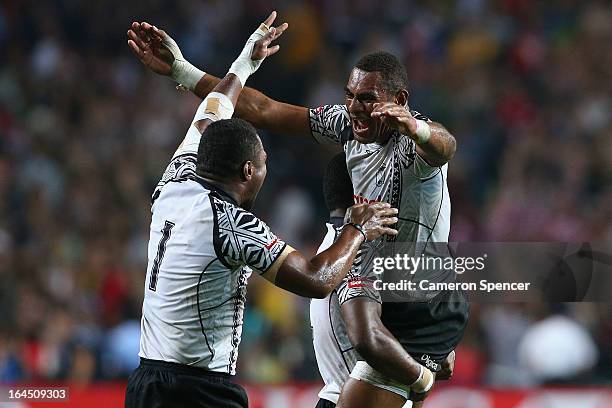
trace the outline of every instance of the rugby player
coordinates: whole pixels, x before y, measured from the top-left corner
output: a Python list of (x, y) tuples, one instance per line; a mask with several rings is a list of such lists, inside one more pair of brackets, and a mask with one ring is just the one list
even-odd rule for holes
[[(456, 140), (444, 127), (408, 107), (408, 81), (405, 69), (393, 54), (380, 52), (361, 57), (351, 72), (345, 89), (346, 99), (344, 105), (328, 105), (313, 109), (278, 102), (253, 89), (245, 88), (237, 102), (236, 115), (248, 120), (256, 126), (278, 133), (286, 133), (313, 137), (320, 143), (338, 143), (343, 145), (356, 202), (387, 202), (400, 210), (396, 241), (418, 243), (422, 253), (427, 254), (431, 243), (447, 242), (450, 228), (450, 202), (446, 180), (449, 161), (456, 150)], [(413, 358), (434, 372), (442, 369), (442, 364), (459, 342), (467, 325), (468, 305), (459, 294), (426, 302), (382, 303), (380, 294), (369, 285), (348, 285), (337, 295), (343, 310), (358, 312), (344, 316), (346, 323), (368, 320), (366, 316), (380, 314), (383, 323)], [(132, 36), (138, 39), (142, 34), (159, 38), (158, 43), (164, 45), (148, 60), (140, 60), (155, 72), (169, 76), (201, 97), (206, 96), (219, 79), (196, 69), (185, 61), (176, 45), (165, 32), (145, 23), (133, 25)], [(344, 387), (347, 397), (342, 404), (353, 407), (366, 406), (370, 403), (360, 391), (370, 392), (369, 383), (382, 390), (387, 379), (410, 385), (397, 371), (397, 366), (381, 365), (368, 360), (354, 369)], [(368, 280), (359, 266), (350, 272), (363, 283)], [(408, 396), (406, 390), (397, 387), (392, 390), (405, 400)], [(368, 329), (355, 326), (356, 331)], [(355, 307), (344, 307), (352, 303)]]
[[(242, 51), (225, 76), (200, 105), (181, 145), (174, 155), (154, 193), (141, 331), (140, 351), (141, 363), (128, 380), (125, 407), (248, 407), (248, 400), (244, 389), (230, 380), (235, 371), (242, 327), (247, 281), (253, 270), (278, 286), (303, 296), (324, 297), (339, 284), (352, 264), (359, 247), (365, 242), (397, 231), (386, 226), (397, 222), (397, 210), (384, 203), (353, 206), (349, 210), (346, 224), (338, 240), (327, 250), (309, 260), (278, 238), (265, 224), (249, 212), (266, 176), (266, 153), (253, 126), (240, 119), (231, 119), (238, 96), (248, 77), (257, 70), (264, 58), (278, 51), (278, 46), (269, 47), (270, 43), (281, 35), (286, 26), (269, 28), (277, 15), (273, 13), (251, 36)], [(145, 57), (148, 50), (146, 41), (130, 39), (128, 45), (139, 55)]]
[[(367, 360), (377, 361), (381, 364), (402, 364), (405, 378), (417, 377), (419, 373), (418, 365), (383, 325), (379, 314), (364, 315), (367, 320), (346, 325), (342, 318), (342, 313), (338, 300), (338, 291), (345, 290), (346, 280), (325, 299), (311, 299), (310, 316), (313, 333), (313, 342), (318, 368), (325, 385), (320, 392), (316, 408), (333, 408), (338, 401), (342, 387), (349, 377), (357, 362), (362, 359), (361, 355), (367, 356)], [(346, 155), (342, 152), (331, 158), (325, 173), (323, 183), (323, 193), (326, 205), (329, 211), (329, 220), (326, 224), (327, 233), (318, 250), (318, 254), (326, 249), (334, 242), (341, 230), (346, 211), (353, 203), (353, 191), (351, 181), (346, 166)], [(400, 406), (403, 402), (396, 393), (373, 386), (365, 397), (373, 406)], [(443, 369), (436, 374), (436, 381), (449, 379), (452, 375), (454, 356), (454, 351), (443, 364)], [(414, 401), (417, 408), (425, 396), (412, 393), (411, 397)], [(343, 308), (358, 307), (355, 300), (344, 303)], [(375, 341), (365, 333), (379, 333)], [(403, 405), (410, 408), (413, 400)], [(353, 332), (347, 332), (347, 326), (351, 328)], [(367, 330), (355, 330), (362, 326)]]

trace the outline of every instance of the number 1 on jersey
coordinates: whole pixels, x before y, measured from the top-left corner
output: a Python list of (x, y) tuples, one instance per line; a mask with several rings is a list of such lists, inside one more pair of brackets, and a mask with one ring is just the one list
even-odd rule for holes
[(166, 220), (164, 227), (161, 232), (162, 232), (162, 237), (159, 243), (157, 252), (156, 256), (154, 260), (150, 278), (149, 289), (153, 291), (156, 291), (157, 282), (159, 270), (162, 261), (165, 253), (167, 241), (168, 241), (171, 235), (171, 231), (175, 224), (171, 222)]

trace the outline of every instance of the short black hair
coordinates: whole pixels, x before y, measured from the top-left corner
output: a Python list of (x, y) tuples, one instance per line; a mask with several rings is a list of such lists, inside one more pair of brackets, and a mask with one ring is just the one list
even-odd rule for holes
[(354, 202), (353, 195), (353, 189), (352, 184), (346, 163), (346, 157), (343, 151), (332, 158), (329, 163), (324, 178), (323, 187), (323, 191), (326, 204), (329, 211), (340, 209), (346, 209), (352, 206)]
[(247, 121), (236, 118), (220, 120), (209, 125), (202, 134), (198, 151), (196, 173), (202, 176), (216, 176), (223, 179), (235, 179), (240, 177), (244, 163), (248, 161), (256, 162), (262, 147), (256, 129)]
[(371, 53), (364, 56), (355, 64), (355, 68), (359, 69), (366, 72), (380, 72), (386, 88), (388, 90), (395, 93), (403, 89), (408, 89), (409, 84), (408, 77), (405, 67), (396, 56), (388, 52), (381, 51), (379, 52)]

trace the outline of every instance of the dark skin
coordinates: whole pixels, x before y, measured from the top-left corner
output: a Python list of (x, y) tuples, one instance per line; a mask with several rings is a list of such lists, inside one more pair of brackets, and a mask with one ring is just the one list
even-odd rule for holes
[[(366, 72), (354, 67), (349, 77), (346, 87), (346, 105), (349, 110), (354, 132), (356, 128), (356, 121), (366, 121), (367, 128), (355, 131), (356, 140), (363, 143), (374, 142), (385, 145), (394, 130), (415, 139), (416, 121), (411, 115), (407, 107), (409, 93), (406, 89), (389, 90), (382, 79), (379, 72)], [(255, 127), (265, 129), (275, 133), (300, 135), (311, 138), (308, 108), (276, 101), (256, 90), (246, 87), (241, 94), (236, 105), (235, 115), (252, 123)], [(165, 50), (160, 39), (168, 34), (145, 22), (141, 23), (134, 22), (128, 33), (130, 46), (142, 63), (156, 73), (167, 76), (171, 74), (173, 56)], [(440, 123), (430, 122), (431, 136), (427, 142), (417, 145), (417, 153), (432, 166), (442, 166), (453, 158), (456, 148), (456, 140)], [(202, 98), (206, 97), (220, 80), (209, 73), (200, 79), (194, 90), (194, 94)], [(289, 26), (285, 23), (275, 28), (276, 34), (281, 33)]]
[[(386, 143), (394, 130), (410, 135), (416, 127), (416, 123), (406, 108), (395, 104), (407, 105), (408, 92), (404, 90), (392, 95), (382, 89), (383, 85), (379, 72), (369, 73), (356, 69), (351, 74), (347, 88), (347, 105), (355, 129), (355, 119), (372, 121), (366, 132), (362, 130), (355, 132), (357, 141), (364, 143), (376, 142), (382, 144)], [(309, 261), (296, 251), (288, 255), (275, 276), (264, 276), (279, 286), (298, 294), (311, 297), (325, 297), (340, 283), (353, 261), (360, 242), (352, 228), (345, 228), (337, 241), (328, 249)], [(294, 133), (311, 137), (307, 108), (277, 102), (251, 88), (246, 88), (237, 94), (234, 103), (236, 115), (251, 122), (257, 127), (264, 128), (277, 133)], [(380, 321), (380, 311), (356, 308), (355, 312), (371, 322), (375, 327), (376, 336), (367, 337), (368, 340), (383, 340), (361, 342), (359, 347), (367, 354), (394, 358), (400, 364), (392, 363), (392, 378), (400, 371), (398, 377), (412, 383), (418, 374), (416, 364)], [(161, 39), (166, 33), (147, 23), (134, 23), (128, 33), (128, 43), (141, 62), (157, 73), (168, 76), (171, 72), (172, 56), (164, 52)], [(417, 147), (419, 153), (432, 165), (442, 165), (454, 155), (454, 138), (440, 125), (431, 123), (432, 135), (427, 145)], [(395, 234), (396, 230), (385, 228), (384, 216), (389, 223), (397, 212), (365, 214), (378, 209), (371, 207), (353, 206), (349, 217), (354, 223), (371, 217), (367, 229), (368, 238), (384, 233)], [(241, 183), (252, 183), (260, 179), (255, 174), (260, 163), (251, 163), (252, 169), (248, 168), (246, 163), (240, 183), (229, 183), (217, 180), (209, 180), (227, 191), (234, 191), (238, 202), (247, 201), (253, 189)], [(219, 80), (211, 75), (204, 75), (197, 84), (194, 93), (202, 98), (215, 89)], [(384, 391), (385, 395), (376, 396), (378, 402), (389, 401), (392, 405), (397, 399), (404, 400), (395, 394)], [(337, 280), (321, 274), (323, 270), (336, 270), (342, 268)], [(274, 28), (276, 39), (287, 27), (286, 23)], [(270, 26), (275, 18), (269, 18), (265, 23)], [(265, 155), (260, 160), (265, 167)], [(380, 388), (372, 387), (377, 393)], [(334, 263), (329, 259), (338, 259)]]
[[(379, 203), (374, 205), (361, 204), (349, 208), (348, 215), (351, 222), (362, 224), (365, 236), (357, 229), (349, 226), (343, 230), (338, 241), (327, 250), (309, 260), (297, 251), (293, 251), (281, 260), (282, 264), (272, 272), (268, 271), (263, 276), (280, 287), (302, 296), (324, 298), (343, 280), (353, 262), (357, 251), (365, 239), (372, 240), (384, 234), (396, 235), (397, 231), (389, 227), (397, 222), (397, 209), (392, 208), (387, 204)], [(260, 148), (258, 157), (252, 161), (246, 161), (243, 165), (240, 174), (235, 177), (221, 178), (206, 174), (200, 174), (208, 182), (220, 188), (228, 194), (243, 208), (251, 208), (266, 176), (266, 153), (259, 139)], [(228, 74), (216, 84), (212, 91), (225, 94), (235, 106), (242, 89), (241, 81), (233, 74)], [(264, 58), (278, 51), (278, 47), (269, 47), (270, 43), (279, 36), (274, 27), (267, 34), (255, 43), (251, 58), (257, 60)], [(139, 43), (135, 40), (130, 40), (129, 45), (140, 57), (147, 58), (146, 43)], [(193, 124), (202, 134), (213, 121), (209, 119), (202, 119)], [(276, 16), (275, 11), (263, 22), (268, 26), (272, 24)]]
[[(411, 384), (418, 378), (420, 371), (420, 366), (406, 351), (393, 335), (384, 325), (381, 320), (382, 308), (380, 304), (364, 297), (358, 297), (345, 302), (341, 307), (342, 316), (351, 342), (361, 356), (378, 372), (403, 384)], [(367, 382), (356, 380), (351, 377), (344, 384), (337, 407), (371, 407), (400, 408), (405, 404), (406, 400), (395, 393), (373, 386)]]
[[(420, 365), (407, 353), (403, 347), (381, 321), (382, 309), (381, 305), (366, 298), (360, 297), (349, 300), (341, 305), (342, 316), (351, 342), (362, 357), (375, 369), (386, 376), (399, 382), (410, 384), (414, 382), (419, 375)], [(373, 386), (369, 383), (349, 378), (345, 384), (341, 394), (339, 407), (401, 407), (405, 404), (405, 400), (395, 393)], [(442, 365), (442, 370), (436, 374), (436, 380), (449, 380), (452, 376), (456, 353), (452, 351)], [(417, 394), (413, 392), (410, 397), (413, 402), (413, 408), (420, 408), (428, 394)], [(330, 217), (343, 217), (346, 211), (343, 207), (330, 210)]]

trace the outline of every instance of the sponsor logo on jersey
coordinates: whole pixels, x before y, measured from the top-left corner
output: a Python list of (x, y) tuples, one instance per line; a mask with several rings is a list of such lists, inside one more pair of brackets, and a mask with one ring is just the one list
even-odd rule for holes
[(369, 287), (373, 287), (373, 281), (375, 281), (371, 278), (361, 277), (357, 276), (355, 277), (351, 277), (348, 281), (348, 285), (347, 283), (348, 288), (358, 288)]
[(373, 204), (378, 202), (381, 200), (373, 199), (367, 199), (367, 198), (360, 195), (353, 195), (354, 200), (355, 204), (362, 204), (364, 203), (369, 204)]

